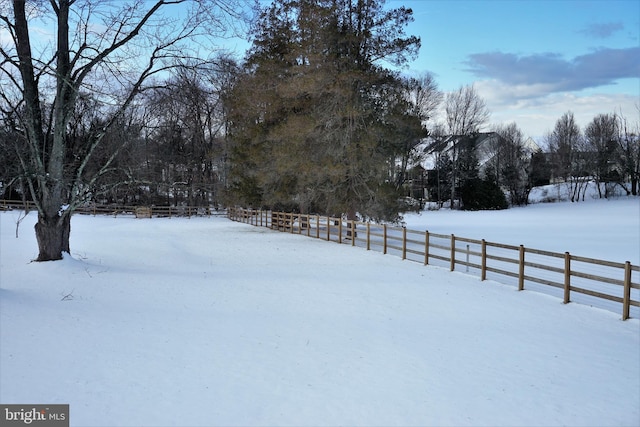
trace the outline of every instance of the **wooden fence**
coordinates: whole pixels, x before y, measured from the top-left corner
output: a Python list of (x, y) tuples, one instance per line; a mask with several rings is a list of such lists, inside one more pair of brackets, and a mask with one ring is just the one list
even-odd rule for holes
[[(122, 215), (132, 215), (140, 218), (163, 217), (179, 217), (208, 216), (220, 214), (216, 210), (209, 207), (202, 207), (180, 206), (176, 207), (166, 206), (141, 206), (107, 205), (92, 204), (80, 207), (75, 210), (75, 214), (102, 215), (111, 215), (115, 216)], [(28, 201), (24, 203), (20, 201), (8, 200), (0, 200), (0, 210), (13, 210), (20, 209), (35, 210), (35, 204)]]
[(497, 243), (455, 236), (412, 230), (406, 228), (366, 222), (353, 221), (327, 216), (297, 214), (237, 208), (228, 208), (227, 215), (232, 220), (282, 231), (365, 248), (398, 255), (403, 259), (445, 267), (451, 271), (462, 270), (479, 275), (482, 280), (491, 279), (502, 283), (515, 285), (520, 290), (529, 289), (557, 296), (565, 303), (576, 302), (614, 311), (621, 311), (623, 320), (640, 317), (640, 267), (629, 262), (613, 262), (573, 255), (568, 252), (560, 253)]

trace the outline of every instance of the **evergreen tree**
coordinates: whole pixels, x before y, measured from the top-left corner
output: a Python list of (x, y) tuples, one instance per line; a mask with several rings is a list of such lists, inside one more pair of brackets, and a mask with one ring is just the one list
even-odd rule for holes
[(230, 135), (233, 146), (233, 159), (231, 199), (240, 203), (270, 206), (281, 205), (289, 208), (337, 215), (345, 213), (352, 217), (358, 212), (368, 217), (389, 218), (397, 215), (399, 192), (394, 184), (393, 160), (406, 145), (406, 138), (418, 139), (423, 132), (420, 121), (410, 115), (400, 78), (380, 65), (382, 59), (399, 65), (418, 50), (420, 39), (404, 36), (402, 28), (411, 20), (411, 10), (402, 8), (384, 11), (380, 0), (277, 0), (263, 11), (253, 32), (254, 42), (246, 60), (244, 75), (238, 82), (230, 99), (231, 122)]

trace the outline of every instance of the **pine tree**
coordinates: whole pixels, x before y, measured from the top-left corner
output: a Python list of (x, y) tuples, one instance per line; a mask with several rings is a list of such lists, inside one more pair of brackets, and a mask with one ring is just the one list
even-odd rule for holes
[(389, 218), (397, 214), (397, 193), (389, 164), (401, 147), (397, 142), (401, 133), (423, 131), (407, 114), (408, 108), (398, 76), (377, 64), (381, 59), (401, 63), (419, 47), (419, 38), (403, 36), (402, 28), (411, 18), (411, 11), (406, 9), (383, 10), (381, 1), (363, 0), (301, 1), (279, 0), (263, 11), (254, 32), (254, 42), (245, 64), (246, 72), (236, 86), (230, 107), (233, 124), (230, 135), (234, 148), (231, 200), (274, 207), (278, 205), (296, 209), (336, 215), (345, 213), (353, 217), (357, 211), (365, 216)]

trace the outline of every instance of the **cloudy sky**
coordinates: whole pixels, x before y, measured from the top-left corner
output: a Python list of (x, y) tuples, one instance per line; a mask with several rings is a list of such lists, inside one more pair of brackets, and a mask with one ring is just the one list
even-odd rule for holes
[[(419, 56), (404, 72), (411, 74), (430, 72), (434, 74), (441, 90), (451, 91), (472, 83), (491, 111), (490, 125), (514, 122), (528, 135), (540, 143), (563, 113), (572, 111), (582, 128), (598, 114), (620, 112), (632, 123), (640, 122), (640, 0), (387, 0), (387, 7), (412, 7), (415, 20), (406, 30), (407, 34), (421, 36), (422, 44)], [(244, 40), (226, 40), (227, 46), (241, 56), (248, 45)]]
[(538, 140), (553, 128), (557, 119), (566, 111), (572, 111), (583, 128), (596, 114), (622, 112), (631, 122), (639, 121), (640, 95), (640, 0), (571, 1), (557, 0), (388, 0), (389, 7), (407, 6), (413, 9), (415, 20), (407, 30), (408, 34), (420, 35), (423, 45), (418, 59), (409, 64), (410, 73), (433, 72), (442, 91), (453, 91), (462, 85), (473, 84), (492, 112), (491, 123), (516, 122), (526, 134)]

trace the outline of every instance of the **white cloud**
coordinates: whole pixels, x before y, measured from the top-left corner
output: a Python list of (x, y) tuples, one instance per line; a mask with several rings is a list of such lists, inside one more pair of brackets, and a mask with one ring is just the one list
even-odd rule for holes
[(491, 113), (490, 126), (494, 124), (515, 122), (523, 131), (527, 135), (539, 142), (554, 127), (557, 120), (567, 111), (572, 111), (578, 124), (583, 128), (598, 114), (611, 113), (618, 113), (624, 115), (630, 122), (635, 123), (639, 121), (640, 93), (630, 94), (571, 92), (557, 92), (549, 91), (545, 84), (529, 85), (511, 85), (495, 80), (481, 80), (474, 83), (477, 92), (485, 101)]
[(510, 53), (494, 52), (471, 54), (466, 62), (469, 67), (468, 71), (480, 78), (493, 79), (512, 85), (545, 85), (549, 91), (561, 92), (579, 90), (604, 86), (615, 83), (618, 79), (634, 78), (640, 75), (640, 64), (637, 59), (640, 54), (640, 47), (633, 47), (617, 49), (611, 48), (600, 48), (586, 54), (567, 60), (557, 53), (545, 53), (522, 56)]

